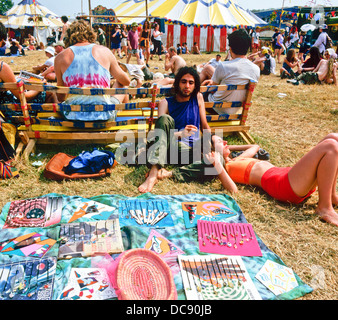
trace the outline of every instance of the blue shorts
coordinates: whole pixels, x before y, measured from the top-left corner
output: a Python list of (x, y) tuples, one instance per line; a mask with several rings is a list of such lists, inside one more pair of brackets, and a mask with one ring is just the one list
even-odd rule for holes
[(120, 49), (121, 47), (121, 43), (111, 43), (111, 49)]

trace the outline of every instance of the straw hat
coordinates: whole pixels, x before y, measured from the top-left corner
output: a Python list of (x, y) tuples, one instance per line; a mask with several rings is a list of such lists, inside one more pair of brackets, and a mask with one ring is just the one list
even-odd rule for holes
[(164, 260), (154, 252), (147, 249), (132, 249), (124, 252), (120, 255), (118, 264), (116, 270), (116, 283), (120, 301), (121, 300), (173, 300), (177, 299), (177, 294), (173, 276), (171, 270)]

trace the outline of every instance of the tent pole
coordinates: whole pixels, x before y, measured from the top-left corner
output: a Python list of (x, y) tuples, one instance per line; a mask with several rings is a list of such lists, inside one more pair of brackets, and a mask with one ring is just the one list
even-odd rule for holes
[(91, 28), (92, 26), (92, 16), (91, 18), (92, 14), (91, 5), (91, 0), (88, 0), (89, 9), (90, 23)]
[(280, 16), (279, 29), (281, 28), (282, 15), (284, 7), (284, 4), (285, 0), (283, 0), (282, 3), (282, 7)]
[(39, 31), (38, 29), (37, 22), (36, 6), (36, 4), (34, 1), (34, 9), (35, 23), (36, 33), (38, 45), (40, 47)]
[(146, 21), (149, 21), (148, 12), (148, 0), (145, 0), (146, 12)]

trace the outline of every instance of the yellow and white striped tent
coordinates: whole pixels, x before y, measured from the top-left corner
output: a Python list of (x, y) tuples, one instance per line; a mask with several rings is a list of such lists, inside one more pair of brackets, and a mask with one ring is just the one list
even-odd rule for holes
[[(253, 27), (259, 24), (267, 24), (253, 14), (240, 6), (233, 0), (147, 0), (149, 16), (158, 17), (174, 23), (180, 23), (186, 25), (197, 25), (220, 26), (233, 27), (242, 25), (245, 26)], [(146, 1), (134, 0), (117, 0), (114, 4), (113, 8), (117, 16), (122, 23), (129, 24), (135, 21), (139, 23), (145, 21), (146, 11)], [(132, 18), (127, 17), (132, 15)]]
[[(190, 49), (196, 41), (201, 51), (225, 51), (227, 46), (227, 34), (231, 32), (234, 27), (247, 27), (252, 28), (258, 25), (266, 25), (266, 23), (250, 11), (245, 9), (240, 6), (233, 0), (147, 0), (148, 16), (155, 18), (160, 18), (166, 20), (165, 29), (165, 35), (161, 37), (165, 47), (174, 46), (186, 42)], [(131, 24), (132, 22), (143, 23), (147, 13), (145, 0), (117, 0), (114, 4), (113, 10), (121, 23), (127, 24)]]
[(54, 28), (62, 26), (63, 24), (61, 20), (57, 15), (41, 4), (36, 0), (23, 0), (5, 13), (5, 17), (2, 18), (1, 21), (5, 26), (7, 28), (11, 28), (36, 27), (49, 27)]

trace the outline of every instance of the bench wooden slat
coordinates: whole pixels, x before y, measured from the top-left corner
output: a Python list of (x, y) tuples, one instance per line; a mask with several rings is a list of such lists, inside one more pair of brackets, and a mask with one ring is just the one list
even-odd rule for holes
[[(20, 124), (18, 128), (22, 142), (26, 144), (31, 140), (43, 142), (60, 141), (67, 143), (82, 141), (90, 141), (101, 143), (114, 142), (118, 137), (122, 142), (127, 138), (136, 137), (140, 134), (146, 134), (154, 128), (154, 123), (158, 116), (157, 108), (159, 103), (157, 99), (162, 95), (169, 95), (173, 88), (157, 88), (157, 84), (152, 88), (109, 88), (105, 89), (97, 88), (80, 88), (58, 87), (54, 85), (19, 82), (0, 84), (0, 90), (20, 90), (20, 103), (5, 104), (0, 102), (0, 111), (5, 112)], [(254, 143), (253, 139), (248, 132), (250, 128), (246, 123), (253, 93), (256, 83), (249, 82), (245, 85), (232, 85), (202, 86), (200, 91), (203, 93), (207, 92), (245, 90), (245, 100), (241, 102), (205, 102), (207, 121), (213, 133), (221, 130), (226, 134), (234, 132), (239, 134), (248, 143)], [(23, 89), (75, 95), (104, 95), (127, 94), (133, 95), (142, 94), (152, 98), (142, 101), (105, 105), (97, 104), (82, 104), (74, 105), (63, 103), (48, 103), (40, 104), (27, 102), (24, 95)], [(70, 111), (77, 112), (89, 112), (112, 111), (117, 110), (117, 118), (113, 121), (69, 121), (64, 119), (61, 113)], [(14, 111), (22, 115), (14, 117), (10, 114)], [(233, 108), (238, 108), (235, 114)], [(37, 113), (37, 116), (32, 113)]]

